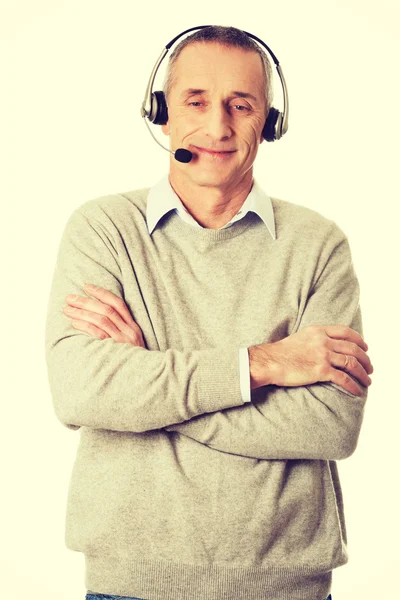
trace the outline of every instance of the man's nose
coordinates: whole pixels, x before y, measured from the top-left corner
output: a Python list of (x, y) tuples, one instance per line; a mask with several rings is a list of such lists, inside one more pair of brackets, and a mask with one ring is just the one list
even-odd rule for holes
[(205, 131), (209, 136), (215, 139), (220, 140), (224, 138), (228, 138), (232, 135), (231, 122), (231, 117), (226, 107), (214, 105), (206, 112), (204, 125)]

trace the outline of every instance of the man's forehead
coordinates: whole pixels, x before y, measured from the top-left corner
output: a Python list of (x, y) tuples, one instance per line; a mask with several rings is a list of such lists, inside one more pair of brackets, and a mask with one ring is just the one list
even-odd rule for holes
[[(222, 46), (219, 44), (195, 44), (190, 44), (184, 48), (176, 59), (174, 71), (182, 77), (196, 76), (204, 78), (215, 76), (220, 76), (222, 70), (224, 78), (239, 79), (246, 80), (256, 77), (262, 76), (264, 72), (264, 66), (260, 55), (255, 51), (242, 48)], [(201, 85), (195, 85), (189, 87), (204, 87)]]
[(244, 70), (247, 72), (250, 70), (259, 69), (264, 70), (261, 56), (253, 50), (232, 46), (227, 46), (217, 43), (210, 42), (208, 43), (192, 43), (182, 49), (175, 62), (175, 69), (185, 72), (194, 69), (199, 71), (210, 70), (217, 70), (219, 67), (224, 69), (229, 68), (229, 72), (235, 73), (239, 73)]
[(207, 90), (220, 82), (223, 87), (256, 95), (257, 88), (264, 85), (265, 70), (260, 55), (253, 51), (247, 49), (232, 47), (210, 42), (202, 44), (194, 43), (185, 47), (177, 58), (174, 71), (175, 81), (180, 89), (180, 93), (189, 89)]

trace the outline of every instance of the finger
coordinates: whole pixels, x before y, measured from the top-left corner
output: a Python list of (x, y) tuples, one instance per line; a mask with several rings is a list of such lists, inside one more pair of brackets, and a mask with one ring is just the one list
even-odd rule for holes
[(344, 355), (351, 355), (355, 357), (362, 365), (367, 373), (370, 374), (373, 372), (373, 367), (369, 357), (359, 346), (359, 345), (352, 342), (348, 342), (343, 340), (333, 340), (331, 347), (334, 352), (341, 353)]
[(332, 369), (329, 380), (339, 386), (345, 389), (354, 395), (361, 396), (363, 392), (362, 388), (355, 382), (349, 374), (344, 371), (336, 369)]
[(84, 287), (87, 292), (102, 302), (108, 305), (113, 307), (121, 316), (125, 322), (129, 325), (133, 325), (137, 326), (130, 313), (123, 299), (118, 296), (109, 290), (96, 286), (88, 288), (87, 285), (89, 284), (85, 284)]
[[(67, 295), (65, 299), (69, 305), (75, 308), (88, 311), (88, 313), (82, 313), (81, 317), (89, 320), (94, 323), (102, 327), (104, 324), (107, 328), (107, 321), (97, 319), (93, 322), (93, 318), (89, 319), (90, 313), (93, 313), (104, 316), (122, 332), (129, 338), (136, 339), (138, 335), (142, 334), (141, 330), (131, 317), (129, 326), (117, 310), (121, 310), (121, 304), (117, 309), (113, 306), (109, 305), (98, 299), (76, 295)], [(129, 313), (123, 300), (111, 293), (113, 297), (113, 302), (115, 305), (117, 299), (121, 300), (126, 310)], [(116, 332), (117, 330), (113, 328), (111, 331)], [(111, 333), (108, 326), (107, 332)], [(68, 315), (75, 314), (70, 312)]]
[[(100, 314), (80, 308), (68, 306), (63, 309), (66, 316), (94, 325), (98, 329), (106, 333), (117, 342), (122, 343), (128, 342), (135, 346), (144, 346), (143, 336), (141, 330), (137, 326), (137, 331), (125, 324), (125, 323), (116, 313), (113, 318), (117, 321), (117, 325), (104, 314)], [(109, 309), (114, 310), (106, 305), (104, 305), (105, 310)]]
[(366, 352), (368, 350), (368, 346), (359, 333), (347, 326), (343, 325), (333, 325), (324, 327), (325, 332), (330, 338), (337, 339), (346, 340), (355, 343)]
[(101, 339), (111, 338), (106, 332), (98, 328), (93, 324), (81, 320), (75, 319), (70, 322), (74, 328), (87, 333), (96, 338)]
[(366, 371), (362, 365), (355, 356), (349, 355), (333, 352), (330, 361), (332, 365), (345, 371), (346, 371), (354, 377), (363, 385), (367, 387), (371, 384), (371, 380)]
[[(103, 331), (107, 334), (107, 337), (111, 337), (116, 341), (124, 341), (125, 339), (120, 330), (113, 322), (109, 320), (107, 316), (80, 308), (72, 307), (66, 307), (64, 311), (66, 315), (79, 321), (88, 323), (88, 325), (92, 325), (97, 329)], [(134, 333), (130, 329), (130, 337), (133, 337)]]

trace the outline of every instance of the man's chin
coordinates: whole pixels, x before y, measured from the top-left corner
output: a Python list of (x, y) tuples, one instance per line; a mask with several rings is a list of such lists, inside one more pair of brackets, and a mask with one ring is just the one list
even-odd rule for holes
[(186, 171), (186, 175), (195, 183), (199, 185), (214, 187), (226, 184), (232, 180), (234, 173), (232, 172), (227, 172), (225, 173), (221, 170), (211, 171), (200, 167), (192, 170), (190, 170), (190, 162)]

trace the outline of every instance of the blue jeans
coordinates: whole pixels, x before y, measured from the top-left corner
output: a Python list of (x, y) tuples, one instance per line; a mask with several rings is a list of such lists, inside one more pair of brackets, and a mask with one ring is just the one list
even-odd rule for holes
[[(136, 598), (123, 596), (119, 596), (106, 594), (97, 594), (87, 593), (86, 595), (86, 599), (84, 600), (120, 600), (118, 599), (125, 600), (144, 600), (142, 599)], [(328, 600), (333, 600), (331, 594), (325, 599)]]

